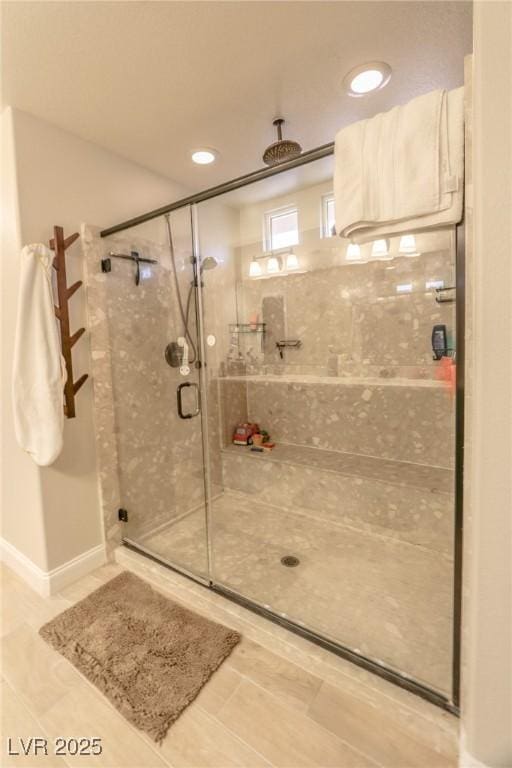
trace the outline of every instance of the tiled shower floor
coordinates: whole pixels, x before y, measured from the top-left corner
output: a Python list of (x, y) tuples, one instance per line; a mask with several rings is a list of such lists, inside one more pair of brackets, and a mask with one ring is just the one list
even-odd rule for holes
[[(426, 548), (376, 534), (338, 525), (252, 500), (250, 496), (229, 491), (214, 501), (211, 527), (213, 580), (301, 624), (446, 693), (449, 689), (451, 658), (452, 564), (449, 558)], [(207, 574), (205, 524), (204, 513), (196, 511), (140, 541), (146, 549), (203, 577)], [(301, 564), (292, 568), (283, 566), (280, 559), (287, 555), (298, 557)]]

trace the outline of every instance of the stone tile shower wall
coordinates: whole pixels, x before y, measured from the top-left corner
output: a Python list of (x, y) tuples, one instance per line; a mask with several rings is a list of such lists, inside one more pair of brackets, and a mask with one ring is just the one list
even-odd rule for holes
[[(243, 279), (238, 286), (239, 302), (244, 322), (256, 313), (267, 326), (263, 344), (257, 334), (243, 334), (239, 340), (239, 359), (245, 363), (247, 373), (280, 373), (297, 371), (314, 375), (434, 378), (436, 366), (432, 361), (431, 334), (433, 324), (444, 323), (453, 336), (455, 319), (454, 304), (437, 304), (433, 289), (425, 290), (426, 283), (440, 281), (447, 287), (454, 284), (453, 261), (448, 247), (443, 250), (426, 253), (416, 258), (397, 258), (392, 261), (340, 266), (322, 265), (321, 257), (316, 268), (303, 273), (257, 280)], [(301, 347), (285, 349), (281, 360), (275, 345), (276, 337), (301, 340)], [(396, 292), (411, 286), (411, 292)]]
[[(130, 233), (103, 241), (93, 228), (85, 228), (83, 234), (87, 271), (87, 294), (91, 339), (97, 444), (105, 527), (110, 549), (119, 543), (121, 536), (116, 510), (122, 506), (129, 511), (131, 537), (141, 536), (204, 503), (204, 490), (201, 427), (199, 419), (180, 420), (176, 412), (176, 386), (183, 380), (177, 369), (170, 368), (165, 361), (164, 352), (167, 343), (182, 333), (170, 270), (168, 246)], [(140, 285), (134, 286), (134, 264), (112, 259), (112, 271), (106, 275), (101, 272), (101, 259), (111, 250), (126, 254), (135, 249), (143, 256), (157, 259), (157, 265), (144, 265)], [(185, 296), (190, 282), (190, 246), (177, 247), (178, 272)], [(192, 319), (191, 327), (194, 334), (195, 324)]]

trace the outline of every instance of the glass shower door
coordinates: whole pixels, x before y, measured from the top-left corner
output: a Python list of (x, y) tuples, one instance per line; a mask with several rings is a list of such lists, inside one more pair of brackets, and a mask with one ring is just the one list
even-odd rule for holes
[[(138, 254), (144, 260), (137, 264), (111, 257), (111, 272), (104, 277), (107, 294), (107, 307), (112, 365), (112, 382), (121, 507), (126, 518), (123, 528), (124, 540), (182, 570), (206, 580), (208, 576), (205, 493), (200, 380), (200, 358), (196, 301), (197, 283), (192, 248), (190, 209), (186, 208), (172, 214), (169, 220), (172, 245), (170, 250), (168, 222), (163, 218), (139, 226), (107, 240), (109, 251), (119, 254)], [(134, 280), (139, 269), (139, 284)]]
[(455, 272), (454, 233), (448, 230), (355, 247), (333, 235), (332, 158), (327, 158), (197, 205), (200, 256), (214, 255), (221, 267), (205, 275), (203, 290), (211, 493), (211, 576), (216, 585), (430, 689), (449, 696), (451, 683), (454, 501), (454, 396), (452, 386), (452, 359), (455, 334)]
[(170, 218), (174, 249), (170, 249), (166, 219), (149, 222), (107, 242), (110, 250), (155, 259), (141, 264), (139, 285), (134, 284), (134, 263), (112, 260), (112, 272), (102, 277), (106, 286), (121, 505), (127, 514), (123, 539), (167, 563), (287, 620), (393, 674), (446, 698), (450, 694), (453, 615), (454, 441), (455, 238), (452, 230), (416, 234), (356, 247), (333, 235), (332, 157), (326, 158), (176, 212)]

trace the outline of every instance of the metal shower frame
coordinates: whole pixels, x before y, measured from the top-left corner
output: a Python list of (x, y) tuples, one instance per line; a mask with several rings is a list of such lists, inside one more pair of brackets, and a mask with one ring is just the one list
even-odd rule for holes
[[(427, 686), (354, 651), (287, 619), (236, 593), (211, 581), (207, 582), (203, 579), (181, 569), (131, 542), (123, 542), (127, 546), (197, 582), (204, 584), (212, 590), (253, 611), (373, 673), (455, 714), (459, 715), (460, 695), (462, 585), (463, 513), (464, 419), (465, 304), (465, 261), (464, 222), (460, 221), (455, 230), (456, 272), (456, 395), (455, 417), (456, 427), (455, 450), (455, 494), (453, 596), (452, 669), (452, 692), (450, 698)], [(302, 153), (296, 158), (272, 167), (265, 167), (189, 196), (102, 230), (101, 237), (106, 237), (155, 219), (167, 213), (191, 206), (194, 257), (198, 258), (195, 206), (199, 203), (335, 154), (333, 142)], [(205, 463), (205, 485), (209, 474), (206, 443), (203, 435), (203, 448)], [(206, 505), (209, 504), (207, 490)]]

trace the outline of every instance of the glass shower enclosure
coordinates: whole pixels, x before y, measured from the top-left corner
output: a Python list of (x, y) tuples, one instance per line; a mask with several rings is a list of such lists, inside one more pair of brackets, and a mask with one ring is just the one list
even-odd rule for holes
[(455, 443), (456, 231), (421, 233), (355, 246), (334, 235), (333, 158), (328, 156), (169, 213), (172, 249), (164, 216), (107, 239), (110, 247), (141, 250), (157, 259), (136, 290), (120, 271), (110, 283), (108, 308), (112, 349), (112, 376), (122, 505), (130, 512), (124, 525), (124, 541), (239, 601), (263, 611), (329, 647), (441, 703), (452, 701), (452, 642), (454, 617)]

